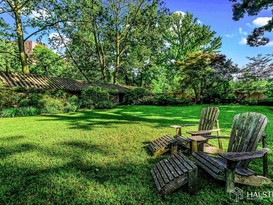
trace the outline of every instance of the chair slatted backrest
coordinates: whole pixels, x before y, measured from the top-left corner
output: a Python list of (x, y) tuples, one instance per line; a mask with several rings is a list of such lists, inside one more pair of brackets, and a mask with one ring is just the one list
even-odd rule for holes
[(215, 124), (218, 118), (219, 114), (219, 109), (216, 107), (206, 107), (208, 108), (203, 108), (201, 112), (199, 126), (198, 130), (211, 130)]
[[(265, 130), (268, 123), (268, 120), (266, 116), (262, 114), (258, 113), (251, 112), (249, 113), (238, 114), (234, 116), (234, 117), (230, 139), (228, 147), (228, 152), (246, 152), (255, 151), (257, 148), (259, 141), (263, 138), (261, 137), (265, 134)], [(250, 162), (250, 160), (245, 160), (247, 161), (240, 161), (237, 166), (238, 166), (246, 168)]]

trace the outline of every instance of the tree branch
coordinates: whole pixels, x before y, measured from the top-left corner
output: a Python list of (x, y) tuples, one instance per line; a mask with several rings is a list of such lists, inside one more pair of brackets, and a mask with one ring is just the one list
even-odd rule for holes
[(48, 27), (54, 26), (55, 25), (59, 23), (69, 21), (67, 20), (61, 20), (54, 22), (46, 25), (34, 32), (28, 36), (24, 39), (24, 43), (26, 41), (31, 37), (44, 30)]

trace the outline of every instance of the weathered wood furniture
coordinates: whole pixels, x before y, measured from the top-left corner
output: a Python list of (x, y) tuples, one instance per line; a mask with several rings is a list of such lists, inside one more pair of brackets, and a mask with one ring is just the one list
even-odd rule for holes
[[(195, 126), (194, 124), (185, 124), (181, 125), (172, 125), (171, 127), (175, 128), (176, 130), (176, 134), (174, 138), (171, 137), (166, 135), (155, 140), (151, 142), (148, 146), (148, 147), (151, 151), (155, 157), (156, 157), (167, 152), (170, 150), (172, 150), (174, 154), (176, 149), (177, 151), (177, 145), (180, 145), (186, 148), (190, 149), (190, 145), (189, 143), (191, 140), (185, 137), (181, 136), (181, 131), (182, 127)], [(197, 135), (210, 135), (211, 133), (216, 131), (219, 136), (220, 134), (219, 124), (217, 120), (219, 113), (219, 109), (215, 107), (210, 107), (202, 109), (201, 114), (199, 126), (199, 131), (189, 132), (192, 136)], [(218, 148), (213, 147), (208, 145), (204, 148), (210, 153), (211, 152), (208, 151), (213, 150), (213, 152), (220, 152)], [(221, 147), (222, 149), (222, 144), (219, 138), (218, 140), (220, 149)], [(214, 125), (216, 125), (218, 129), (213, 129)], [(211, 138), (207, 138), (207, 142), (209, 139)]]
[[(190, 136), (202, 136), (211, 135), (211, 133), (216, 132), (217, 132), (217, 136), (220, 136), (220, 131), (218, 119), (219, 113), (219, 109), (216, 107), (206, 107), (208, 108), (203, 108), (201, 112), (200, 119), (198, 127), (198, 131), (188, 131), (187, 133), (192, 135)], [(183, 127), (194, 126), (198, 126), (195, 124), (185, 124), (183, 125), (172, 125), (171, 127), (176, 129), (176, 138), (178, 143), (177, 144), (182, 146), (186, 148), (190, 148), (190, 142), (192, 141), (182, 136), (182, 129)], [(218, 153), (222, 152), (223, 147), (222, 146), (222, 142), (220, 138), (218, 138), (218, 140), (219, 148), (214, 147), (211, 145), (207, 143), (206, 144), (203, 150), (207, 153)], [(210, 139), (212, 138), (207, 138), (206, 143)], [(216, 128), (213, 127), (216, 126)]]
[(168, 194), (174, 191), (187, 183), (188, 187), (188, 191), (193, 194), (196, 190), (197, 174), (197, 166), (186, 157), (180, 152), (177, 153), (157, 163), (151, 171), (153, 177), (156, 185), (157, 190), (162, 194)]
[(191, 142), (190, 148), (191, 146), (191, 152), (204, 151), (204, 144), (207, 139), (205, 137), (199, 136), (193, 136), (188, 138), (191, 140), (190, 144)]
[[(226, 181), (226, 191), (230, 193), (234, 191), (235, 183), (250, 185), (255, 186), (260, 186), (264, 184), (271, 184), (272, 182), (267, 176), (268, 172), (267, 157), (266, 153), (270, 150), (265, 147), (265, 130), (268, 123), (268, 119), (264, 115), (257, 113), (244, 113), (235, 115), (233, 122), (228, 148), (228, 152), (224, 153), (219, 153), (220, 157), (210, 156), (202, 152), (197, 152), (192, 154), (192, 155), (198, 166), (199, 166), (216, 179)], [(252, 159), (261, 158), (263, 157), (263, 166), (264, 176), (257, 176), (254, 171), (248, 169), (248, 165)], [(263, 142), (263, 148), (258, 151), (256, 151), (258, 144), (261, 139)]]
[(156, 157), (167, 152), (171, 149), (171, 145), (174, 139), (174, 138), (167, 135), (165, 135), (149, 143), (148, 147), (153, 154), (154, 157)]

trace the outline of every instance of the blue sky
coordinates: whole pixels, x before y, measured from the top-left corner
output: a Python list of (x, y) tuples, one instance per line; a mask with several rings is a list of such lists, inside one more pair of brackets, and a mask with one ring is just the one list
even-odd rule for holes
[(245, 39), (250, 32), (258, 25), (262, 24), (267, 19), (264, 17), (273, 17), (270, 10), (260, 12), (257, 16), (250, 17), (246, 15), (244, 18), (238, 21), (232, 21), (232, 3), (228, 0), (165, 0), (167, 9), (168, 7), (171, 12), (180, 11), (185, 12), (187, 11), (191, 13), (196, 17), (203, 23), (211, 26), (211, 29), (217, 32), (217, 36), (222, 36), (222, 44), (221, 53), (225, 54), (229, 58), (230, 58), (237, 64), (241, 67), (246, 64), (249, 60), (245, 56), (251, 57), (255, 56), (260, 53), (263, 54), (272, 53), (273, 47), (273, 33), (269, 33), (265, 34), (272, 40), (267, 46), (257, 47), (251, 47), (245, 44)]

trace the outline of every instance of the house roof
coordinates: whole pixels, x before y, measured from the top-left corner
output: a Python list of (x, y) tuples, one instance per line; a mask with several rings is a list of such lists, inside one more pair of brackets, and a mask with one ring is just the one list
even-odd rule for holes
[(32, 74), (10, 73), (0, 71), (0, 83), (1, 83), (6, 87), (19, 87), (17, 86), (23, 87), (27, 89), (31, 88), (40, 89), (59, 89), (68, 91), (73, 92), (77, 92), (82, 90), (90, 86), (99, 86), (104, 88), (108, 90), (115, 90), (121, 93), (123, 93), (128, 89), (130, 89), (130, 87), (123, 86), (119, 85), (109, 84), (93, 83), (89, 83), (82, 81), (72, 80), (74, 79), (62, 78), (53, 77), (41, 76)]

